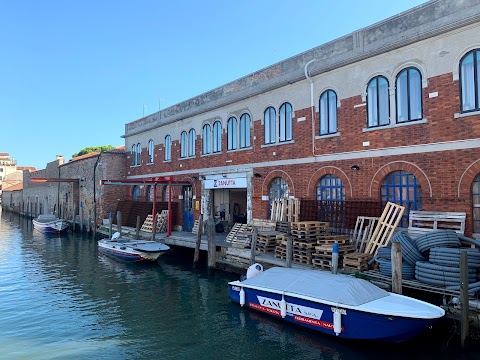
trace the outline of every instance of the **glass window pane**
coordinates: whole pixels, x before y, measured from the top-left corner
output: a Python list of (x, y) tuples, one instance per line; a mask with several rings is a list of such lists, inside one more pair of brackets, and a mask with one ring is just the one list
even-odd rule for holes
[(410, 111), (410, 116), (409, 120), (415, 120), (422, 119), (422, 89), (420, 72), (416, 69), (409, 69), (409, 89)]
[(397, 93), (397, 116), (398, 122), (407, 121), (409, 120), (408, 115), (408, 100), (407, 77), (407, 70), (403, 70), (400, 74), (397, 79), (397, 85), (396, 89)]
[(461, 79), (462, 101), (462, 110), (464, 111), (475, 110), (475, 89), (474, 68), (473, 64), (474, 58), (474, 53), (470, 52), (462, 61), (461, 66)]

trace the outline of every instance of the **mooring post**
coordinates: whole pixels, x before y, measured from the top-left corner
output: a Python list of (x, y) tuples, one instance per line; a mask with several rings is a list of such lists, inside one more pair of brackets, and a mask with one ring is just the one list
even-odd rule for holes
[(155, 214), (153, 221), (152, 222), (152, 230), (151, 241), (156, 241), (156, 237), (157, 223), (158, 215), (155, 210), (154, 212)]
[(332, 270), (331, 270), (333, 274), (337, 274), (338, 270), (339, 255), (338, 244), (336, 241), (333, 245), (332, 252)]
[(203, 214), (200, 214), (198, 220), (198, 229), (197, 233), (195, 250), (194, 255), (193, 264), (195, 268), (199, 260), (200, 249), (202, 232), (203, 232)]
[(212, 270), (211, 269), (215, 268), (216, 262), (216, 253), (215, 232), (215, 224), (212, 218), (210, 217), (209, 217), (206, 222), (207, 233), (208, 245), (208, 268), (210, 272)]
[(250, 265), (251, 265), (255, 263), (255, 259), (256, 247), (258, 234), (258, 230), (254, 225), (253, 229), (251, 243), (251, 248)]
[(286, 259), (286, 266), (287, 268), (291, 268), (292, 267), (293, 253), (293, 237), (288, 235), (287, 240)]
[(460, 292), (461, 314), (461, 344), (462, 348), (465, 347), (465, 341), (468, 335), (469, 331), (469, 310), (468, 281), (468, 255), (466, 251), (461, 251), (460, 262)]
[(84, 230), (83, 217), (83, 202), (80, 202), (79, 214), (80, 216), (80, 231), (82, 234)]
[(135, 237), (136, 239), (140, 239), (140, 215), (137, 215), (136, 222), (136, 233)]
[(113, 234), (112, 230), (113, 224), (113, 213), (111, 212), (109, 212), (109, 239), (111, 239)]
[(392, 272), (392, 292), (398, 294), (402, 295), (402, 252), (401, 245), (398, 241), (391, 244)]
[(121, 211), (117, 211), (117, 230), (120, 234), (121, 236), (122, 230), (122, 215)]
[(72, 234), (75, 230), (76, 224), (76, 206), (74, 203), (73, 208), (73, 213), (72, 230)]

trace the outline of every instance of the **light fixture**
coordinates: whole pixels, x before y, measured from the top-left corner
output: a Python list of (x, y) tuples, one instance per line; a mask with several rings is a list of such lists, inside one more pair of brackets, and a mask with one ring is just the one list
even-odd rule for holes
[(360, 170), (360, 169), (359, 165), (355, 165), (357, 164), (351, 166), (351, 168), (352, 170), (356, 171)]
[(254, 173), (254, 176), (258, 178), (261, 177), (261, 174), (257, 173)]
[(222, 174), (222, 175), (225, 179), (227, 176), (227, 174)]
[(191, 178), (194, 180), (198, 180), (198, 177), (194, 176)]

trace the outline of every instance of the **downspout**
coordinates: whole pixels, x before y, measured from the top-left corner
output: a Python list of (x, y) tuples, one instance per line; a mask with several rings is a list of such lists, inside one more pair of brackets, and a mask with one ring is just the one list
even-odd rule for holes
[(312, 136), (312, 152), (313, 156), (318, 156), (316, 155), (315, 154), (315, 120), (314, 107), (313, 86), (313, 82), (310, 77), (308, 73), (308, 66), (314, 62), (318, 61), (317, 59), (313, 59), (311, 60), (305, 64), (304, 71), (306, 79), (310, 82), (310, 86), (311, 114)]

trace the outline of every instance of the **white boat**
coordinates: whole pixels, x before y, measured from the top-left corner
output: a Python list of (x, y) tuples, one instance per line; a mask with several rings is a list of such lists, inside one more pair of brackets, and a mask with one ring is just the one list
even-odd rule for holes
[(127, 261), (133, 262), (150, 261), (156, 261), (159, 257), (170, 249), (170, 247), (162, 243), (146, 240), (137, 240), (126, 237), (123, 239), (117, 231), (112, 237), (112, 239), (103, 239), (98, 241), (98, 250), (103, 254)]
[(388, 292), (365, 280), (346, 275), (336, 274), (318, 270), (304, 270), (275, 267), (258, 273), (253, 276), (242, 281), (234, 281), (229, 283), (230, 300), (241, 305), (314, 330), (343, 338), (395, 342), (405, 341), (424, 331), (445, 315), (443, 308), (412, 298)]
[(34, 228), (35, 229), (44, 233), (60, 233), (66, 231), (69, 225), (66, 220), (57, 218), (54, 214), (43, 214), (32, 220)]

